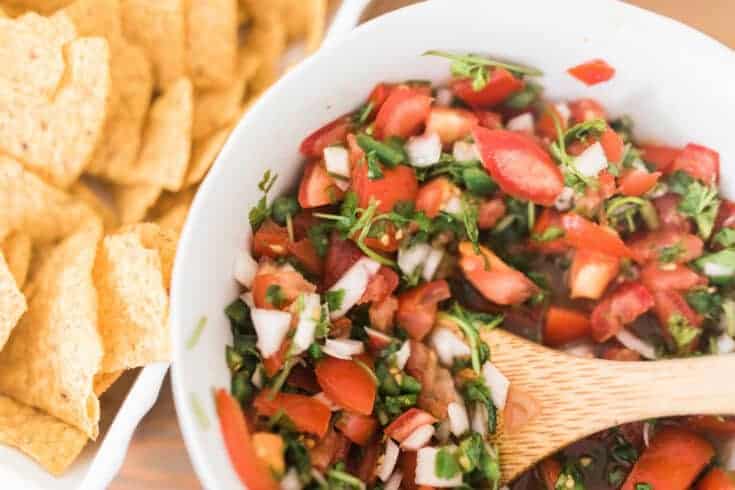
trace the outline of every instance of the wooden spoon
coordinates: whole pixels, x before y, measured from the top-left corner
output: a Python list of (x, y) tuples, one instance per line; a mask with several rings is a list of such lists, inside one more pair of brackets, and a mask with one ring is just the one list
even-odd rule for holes
[[(690, 415), (735, 415), (735, 355), (709, 356), (651, 362), (619, 362), (575, 357), (541, 346), (500, 329), (482, 335), (490, 347), (492, 362), (511, 382), (506, 409), (500, 419), (496, 439), (499, 448), (503, 483), (511, 481), (540, 460), (575, 441), (602, 430), (625, 423), (659, 417)], [(512, 404), (514, 413), (526, 411), (523, 424), (506, 418)]]

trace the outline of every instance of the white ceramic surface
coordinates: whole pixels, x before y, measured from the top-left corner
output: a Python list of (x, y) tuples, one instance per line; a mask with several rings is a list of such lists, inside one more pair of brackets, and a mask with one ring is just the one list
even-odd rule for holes
[[(181, 427), (195, 468), (206, 489), (233, 489), (242, 488), (230, 465), (216, 421), (211, 389), (229, 386), (229, 375), (224, 358), (224, 346), (232, 341), (223, 309), (239, 291), (231, 276), (235, 253), (249, 241), (248, 209), (261, 197), (256, 184), (267, 168), (280, 174), (273, 196), (296, 184), (301, 168), (297, 148), (304, 136), (340, 115), (357, 108), (377, 81), (416, 79), (447, 80), (448, 64), (445, 60), (420, 56), (428, 49), (483, 53), (541, 68), (547, 74), (541, 80), (551, 98), (596, 97), (615, 114), (629, 113), (637, 123), (637, 135), (679, 145), (694, 141), (719, 150), (722, 160), (723, 183), (727, 195), (735, 195), (735, 90), (735, 56), (732, 51), (704, 35), (674, 21), (613, 0), (567, 0), (560, 2), (529, 0), (433, 0), (380, 17), (349, 34), (343, 42), (332, 44), (284, 77), (257, 104), (234, 131), (196, 198), (181, 240), (174, 273), (172, 307), (174, 363), (173, 386)], [(596, 57), (604, 58), (618, 70), (613, 81), (589, 88), (567, 75), (566, 68)], [(211, 424), (205, 429), (199, 425), (189, 402), (192, 392), (198, 396)], [(197, 347), (187, 350), (185, 342), (201, 316), (209, 319)]]

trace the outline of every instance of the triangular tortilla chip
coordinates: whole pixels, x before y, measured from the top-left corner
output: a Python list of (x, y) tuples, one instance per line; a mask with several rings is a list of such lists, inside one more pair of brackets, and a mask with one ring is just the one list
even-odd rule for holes
[(185, 181), (185, 186), (195, 185), (201, 182), (211, 167), (227, 139), (232, 129), (232, 126), (227, 126), (194, 143), (191, 160)]
[(50, 14), (74, 1), (72, 0), (4, 0), (4, 3), (13, 10), (17, 11), (26, 10), (31, 10), (46, 15)]
[(101, 340), (97, 328), (97, 295), (92, 280), (92, 271), (98, 242), (101, 235), (101, 223), (94, 223), (74, 234), (53, 249), (31, 281), (33, 293), (28, 299), (28, 310), (14, 330), (4, 349), (0, 353), (0, 391), (18, 401), (42, 410), (79, 429), (92, 439), (98, 437), (99, 403), (93, 392), (93, 379), (99, 368), (103, 353)]
[(277, 80), (280, 72), (279, 65), (279, 60), (285, 49), (287, 36), (286, 29), (277, 11), (265, 11), (263, 15), (258, 16), (248, 32), (243, 52), (258, 53), (260, 60), (260, 64), (256, 73), (249, 86), (251, 95), (257, 95), (263, 92)]
[(187, 46), (189, 72), (196, 87), (201, 88), (215, 88), (228, 86), (234, 77), (238, 43), (237, 0), (189, 0)]
[(14, 278), (18, 288), (22, 289), (25, 283), (30, 264), (32, 252), (32, 242), (30, 236), (22, 232), (14, 232), (7, 237), (2, 243), (0, 249), (4, 255), (10, 271)]
[(13, 156), (47, 180), (58, 186), (66, 187), (78, 178), (89, 159), (102, 131), (110, 83), (108, 50), (106, 41), (99, 38), (81, 38), (66, 44), (65, 49), (67, 64), (63, 83), (53, 101), (21, 93), (0, 84), (0, 151)]
[(146, 215), (149, 208), (153, 206), (162, 192), (161, 187), (156, 185), (141, 184), (135, 185), (118, 185), (113, 188), (112, 194), (119, 217), (122, 224), (129, 224), (141, 221)]
[(0, 156), (0, 237), (4, 237), (14, 230), (24, 230), (34, 241), (42, 244), (52, 242), (64, 237), (76, 229), (84, 222), (94, 218), (94, 213), (86, 204), (47, 184), (30, 172), (25, 169), (15, 160)]
[(170, 230), (162, 227), (155, 223), (138, 223), (140, 224), (129, 225), (119, 230), (119, 234), (130, 233), (134, 233), (138, 235), (144, 247), (152, 250), (156, 250), (159, 254), (161, 265), (161, 271), (165, 287), (169, 288), (176, 252), (177, 242), (178, 238), (177, 234)]
[(12, 331), (16, 326), (21, 317), (27, 308), (25, 298), (19, 289), (5, 259), (4, 255), (0, 252), (0, 351), (4, 346)]
[(110, 372), (142, 366), (154, 362), (168, 360), (170, 355), (167, 318), (168, 300), (161, 270), (161, 261), (158, 251), (146, 248), (137, 232), (128, 231), (108, 236), (104, 239), (94, 268), (94, 279), (99, 295), (99, 330), (103, 340), (105, 351), (100, 372)]
[(81, 431), (47, 414), (15, 401), (8, 397), (0, 395), (0, 442), (18, 449), (34, 459), (49, 472), (57, 476), (62, 474), (73, 462), (77, 458), (88, 441), (87, 436)]
[(94, 382), (94, 390), (95, 394), (99, 397), (107, 391), (121, 376), (124, 372), (124, 370), (117, 371), (108, 373), (99, 373), (95, 375)]
[(181, 232), (186, 221), (190, 206), (189, 204), (179, 204), (156, 219), (156, 223), (163, 228), (169, 229), (178, 236)]
[(69, 190), (70, 194), (88, 205), (102, 220), (106, 231), (111, 231), (117, 228), (120, 224), (116, 211), (106, 202), (102, 198), (99, 192), (103, 190), (96, 191), (91, 187), (85, 178), (74, 183)]

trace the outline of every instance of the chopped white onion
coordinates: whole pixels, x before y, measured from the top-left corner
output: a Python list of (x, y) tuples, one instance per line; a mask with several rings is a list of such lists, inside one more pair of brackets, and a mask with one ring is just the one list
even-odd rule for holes
[(482, 367), (483, 376), (487, 385), (490, 390), (493, 402), (496, 408), (501, 411), (504, 409), (510, 384), (509, 380), (488, 360)]
[(478, 402), (473, 405), (472, 410), (472, 414), (471, 427), (473, 431), (483, 436), (483, 438), (487, 436), (489, 419), (489, 415), (487, 409), (485, 405)]
[(349, 179), (351, 174), (350, 167), (349, 154), (347, 149), (341, 146), (331, 146), (323, 149), (323, 154), (327, 171), (331, 174), (348, 179)]
[(410, 341), (405, 341), (401, 347), (396, 353), (396, 365), (400, 371), (404, 369), (411, 354)]
[(251, 317), (257, 336), (257, 346), (264, 358), (269, 357), (278, 351), (290, 328), (291, 320), (291, 314), (283, 311), (254, 308), (251, 311)]
[(452, 196), (447, 202), (443, 204), (441, 210), (449, 214), (454, 215), (459, 215), (462, 213), (463, 209), (461, 198), (458, 196)]
[(384, 333), (369, 327), (365, 327), (365, 330), (368, 336), (368, 340), (371, 346), (378, 349), (382, 349), (388, 346), (392, 341), (392, 337)]
[[(436, 475), (436, 460), (439, 448), (431, 447), (426, 447), (421, 449), (417, 453), (417, 461), (415, 475), (415, 482), (419, 485), (426, 485), (441, 488), (450, 488), (462, 485), (462, 473), (458, 472), (453, 478), (441, 478)], [(445, 449), (454, 450), (454, 446), (445, 446)]]
[(589, 177), (596, 177), (599, 173), (601, 171), (607, 168), (608, 162), (603, 148), (600, 142), (595, 142), (574, 159), (573, 164), (582, 175)]
[(301, 300), (302, 310), (298, 313), (299, 318), (291, 347), (293, 354), (297, 355), (307, 350), (314, 341), (316, 328), (321, 315), (320, 295), (313, 293), (308, 293), (301, 296)]
[(444, 250), (439, 248), (432, 248), (425, 260), (424, 265), (422, 271), (422, 278), (428, 282), (432, 281), (441, 262), (444, 255)]
[(471, 351), (468, 345), (450, 329), (445, 327), (436, 327), (433, 331), (429, 339), (429, 343), (436, 353), (439, 360), (444, 366), (451, 366), (456, 358), (465, 358), (471, 356)]
[(400, 488), (403, 476), (402, 472), (400, 470), (395, 472), (385, 484), (384, 489), (387, 490), (400, 490)]
[(338, 318), (345, 315), (359, 300), (365, 291), (370, 279), (380, 268), (380, 264), (369, 258), (363, 257), (350, 267), (347, 271), (330, 289), (330, 291), (344, 290), (344, 294), (342, 299), (342, 303), (337, 310), (330, 312), (331, 319)]
[(446, 107), (450, 106), (453, 100), (453, 95), (452, 91), (446, 88), (441, 88), (437, 90), (436, 97), (436, 106)]
[(717, 351), (718, 354), (727, 354), (735, 352), (735, 340), (726, 333), (723, 333), (716, 339)]
[(433, 132), (418, 136), (411, 137), (406, 144), (405, 148), (409, 158), (409, 162), (416, 167), (428, 167), (438, 162), (441, 158), (442, 144), (438, 134)]
[(649, 447), (651, 436), (652, 438), (652, 433), (654, 426), (651, 422), (647, 421), (646, 421), (643, 426), (643, 438), (645, 446), (645, 447)]
[(421, 267), (425, 262), (432, 249), (427, 243), (417, 243), (410, 247), (399, 249), (397, 262), (400, 269), (405, 275), (410, 276), (415, 272), (417, 268)]
[(312, 396), (313, 399), (318, 401), (328, 407), (331, 412), (333, 412), (341, 410), (341, 407), (333, 402), (332, 400), (328, 398), (326, 394), (322, 392), (320, 392)]
[(303, 488), (301, 483), (299, 477), (298, 473), (296, 469), (292, 467), (285, 475), (280, 482), (280, 490), (300, 490)]
[(708, 261), (704, 262), (703, 269), (704, 274), (711, 278), (726, 277), (733, 275), (735, 272), (732, 267), (723, 265), (715, 262)]
[(405, 439), (401, 443), (401, 448), (411, 451), (415, 451), (425, 446), (429, 443), (435, 432), (435, 427), (431, 424), (427, 424), (417, 428)]
[(470, 426), (468, 413), (464, 404), (456, 401), (450, 403), (448, 406), (448, 417), (452, 434), (458, 437), (462, 436), (466, 432), (468, 431)]
[(566, 126), (568, 123), (571, 116), (571, 111), (568, 105), (565, 102), (562, 102), (554, 104), (556, 111), (560, 117), (562, 125)]
[(361, 341), (349, 339), (327, 339), (322, 349), (324, 353), (336, 358), (347, 360), (352, 359), (352, 356), (360, 354), (364, 352), (364, 345)]
[(254, 386), (259, 389), (262, 389), (264, 382), (262, 371), (260, 367), (256, 367), (251, 377), (251, 381)]
[(723, 467), (724, 471), (735, 471), (735, 436), (730, 436), (730, 438), (718, 444), (718, 458)]
[(585, 341), (573, 342), (575, 343), (566, 344), (562, 349), (566, 354), (571, 355), (576, 357), (589, 358), (595, 358), (595, 347), (590, 341)]
[(235, 260), (233, 274), (235, 279), (242, 285), (248, 288), (251, 287), (252, 283), (257, 271), (258, 264), (253, 258), (247, 250), (239, 250), (238, 254)]
[(475, 144), (464, 141), (456, 141), (453, 146), (453, 157), (458, 161), (467, 161), (480, 160), (479, 153)]
[(564, 187), (561, 193), (557, 197), (555, 201), (554, 206), (558, 211), (566, 211), (572, 208), (574, 203), (575, 192), (573, 188), (569, 187)]
[(398, 445), (391, 439), (387, 438), (385, 450), (381, 463), (376, 471), (376, 475), (384, 482), (388, 480), (393, 472), (396, 466), (400, 452)]
[(531, 113), (526, 112), (515, 117), (509, 120), (506, 125), (506, 129), (513, 131), (532, 133), (534, 132), (534, 121), (533, 117)]
[(655, 347), (651, 344), (641, 339), (626, 329), (621, 329), (616, 335), (616, 339), (627, 348), (639, 353), (643, 357), (647, 359), (656, 359)]

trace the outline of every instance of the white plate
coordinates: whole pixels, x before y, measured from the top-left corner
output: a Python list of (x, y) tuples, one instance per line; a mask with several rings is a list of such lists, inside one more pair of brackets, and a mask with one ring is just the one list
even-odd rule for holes
[[(224, 358), (224, 346), (232, 341), (223, 309), (239, 292), (231, 275), (237, 250), (249, 240), (248, 210), (261, 197), (256, 184), (267, 168), (280, 174), (273, 196), (293, 186), (302, 170), (297, 148), (303, 137), (337, 117), (356, 108), (377, 82), (413, 79), (447, 80), (449, 63), (441, 59), (420, 56), (428, 49), (483, 53), (541, 68), (547, 75), (540, 80), (551, 98), (595, 97), (615, 114), (629, 113), (637, 123), (637, 135), (679, 145), (692, 141), (715, 148), (721, 153), (724, 193), (734, 195), (735, 127), (735, 58), (732, 51), (706, 36), (673, 20), (611, 0), (567, 0), (560, 2), (529, 0), (434, 0), (396, 11), (358, 28), (341, 43), (329, 46), (287, 75), (261, 99), (233, 133), (195, 199), (181, 242), (174, 272), (172, 295), (173, 384), (180, 424), (195, 468), (206, 489), (242, 488), (230, 465), (217, 424), (211, 389), (229, 386), (229, 375)], [(567, 75), (567, 68), (599, 56), (618, 69), (613, 81), (589, 88)], [(196, 348), (187, 351), (185, 343), (200, 316), (208, 317), (208, 323)], [(191, 393), (198, 396), (211, 423), (207, 430), (200, 427), (190, 405)]]

